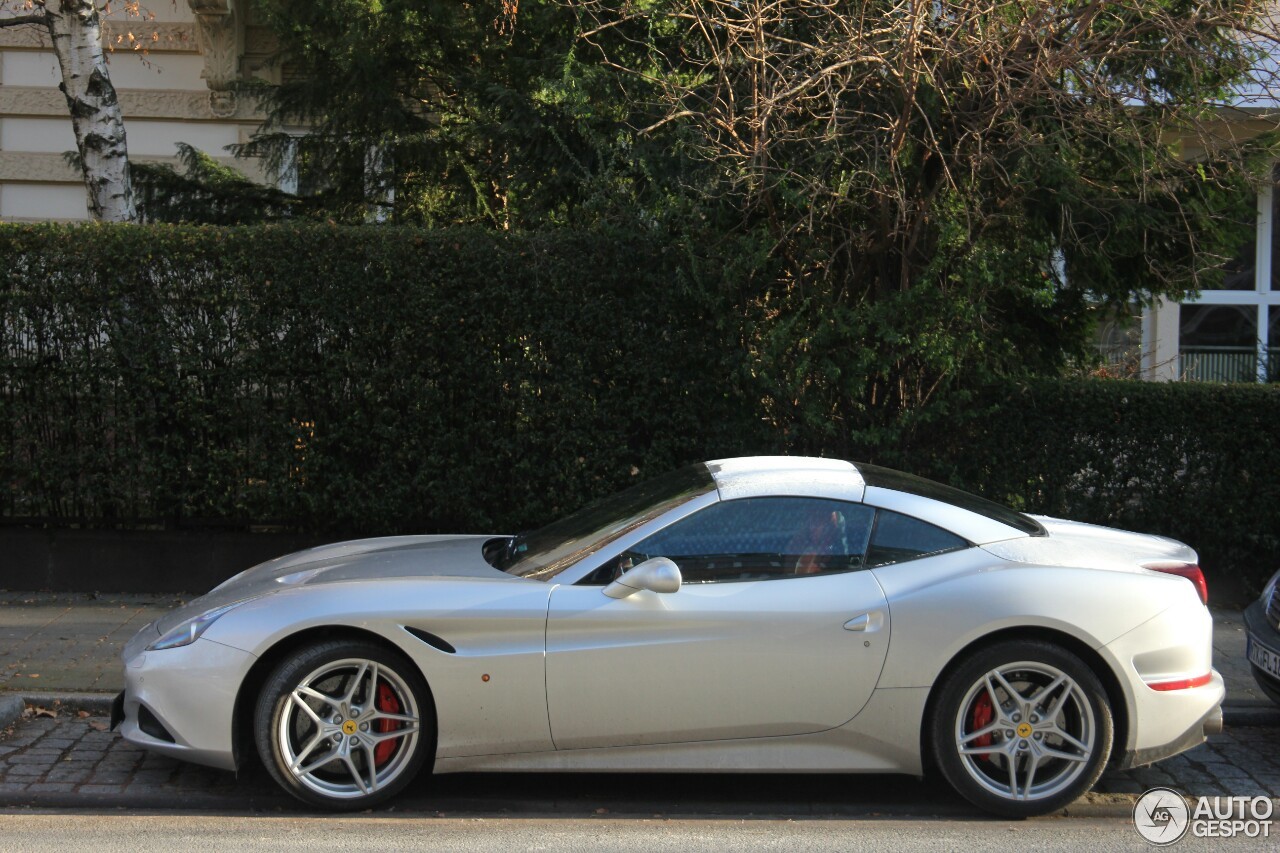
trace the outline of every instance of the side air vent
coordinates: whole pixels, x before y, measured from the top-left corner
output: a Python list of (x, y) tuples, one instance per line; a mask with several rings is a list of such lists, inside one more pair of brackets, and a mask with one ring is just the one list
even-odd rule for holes
[(421, 641), (445, 653), (456, 654), (456, 648), (445, 640), (431, 633), (424, 630), (409, 626), (404, 626), (404, 630)]
[(140, 704), (138, 712), (138, 725), (142, 732), (154, 738), (170, 743), (175, 743), (175, 738), (163, 725), (155, 715), (144, 705)]

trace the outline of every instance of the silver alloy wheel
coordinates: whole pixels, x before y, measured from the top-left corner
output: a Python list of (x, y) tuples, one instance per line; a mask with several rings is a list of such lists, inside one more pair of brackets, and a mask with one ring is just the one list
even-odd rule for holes
[(954, 723), (955, 745), (962, 765), (972, 779), (989, 792), (1006, 799), (1032, 801), (1053, 797), (1071, 786), (1087, 768), (1097, 748), (1098, 728), (1090, 701), (1078, 683), (1060, 669), (1042, 662), (1023, 661), (1005, 664), (989, 671), (971, 686), (961, 703)]
[[(411, 763), (420, 734), (421, 720), (414, 695), (400, 675), (384, 664), (365, 659), (351, 658), (326, 663), (301, 679), (285, 701), (280, 703), (275, 729), (278, 748), (289, 772), (305, 787), (327, 798), (351, 799), (373, 795), (399, 777)], [(388, 705), (396, 706), (395, 712), (378, 707)]]

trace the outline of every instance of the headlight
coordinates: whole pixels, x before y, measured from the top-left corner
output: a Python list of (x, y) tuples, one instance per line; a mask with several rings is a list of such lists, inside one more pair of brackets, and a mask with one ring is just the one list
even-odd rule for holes
[(251, 599), (244, 599), (205, 612), (179, 625), (146, 647), (147, 652), (168, 649), (189, 645), (197, 639), (221, 616)]
[(1278, 584), (1280, 584), (1280, 571), (1277, 571), (1270, 579), (1264, 588), (1261, 597), (1261, 601), (1265, 604), (1269, 602), (1275, 591)]

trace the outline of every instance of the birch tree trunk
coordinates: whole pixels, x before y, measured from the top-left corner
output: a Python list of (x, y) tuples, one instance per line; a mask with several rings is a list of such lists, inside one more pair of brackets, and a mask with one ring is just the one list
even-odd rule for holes
[(116, 93), (109, 76), (103, 47), (101, 22), (94, 0), (46, 0), (44, 5), (46, 22), (62, 74), (60, 88), (66, 97), (80, 155), (90, 212), (95, 219), (106, 221), (135, 221), (137, 217), (132, 190), (124, 126)]

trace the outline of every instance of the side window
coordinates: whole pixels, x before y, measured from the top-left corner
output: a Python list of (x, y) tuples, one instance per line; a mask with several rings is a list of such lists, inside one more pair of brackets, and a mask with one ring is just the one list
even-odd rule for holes
[(881, 509), (877, 514), (877, 519), (866, 558), (867, 568), (901, 562), (935, 554), (968, 548), (968, 544), (964, 539), (927, 522), (895, 512)]
[(741, 499), (717, 503), (654, 534), (623, 555), (605, 581), (636, 564), (656, 556), (668, 557), (678, 564), (685, 583), (723, 582), (780, 578), (811, 574), (849, 571), (863, 568), (863, 556), (867, 547), (875, 511), (864, 505), (825, 499), (777, 497)]

